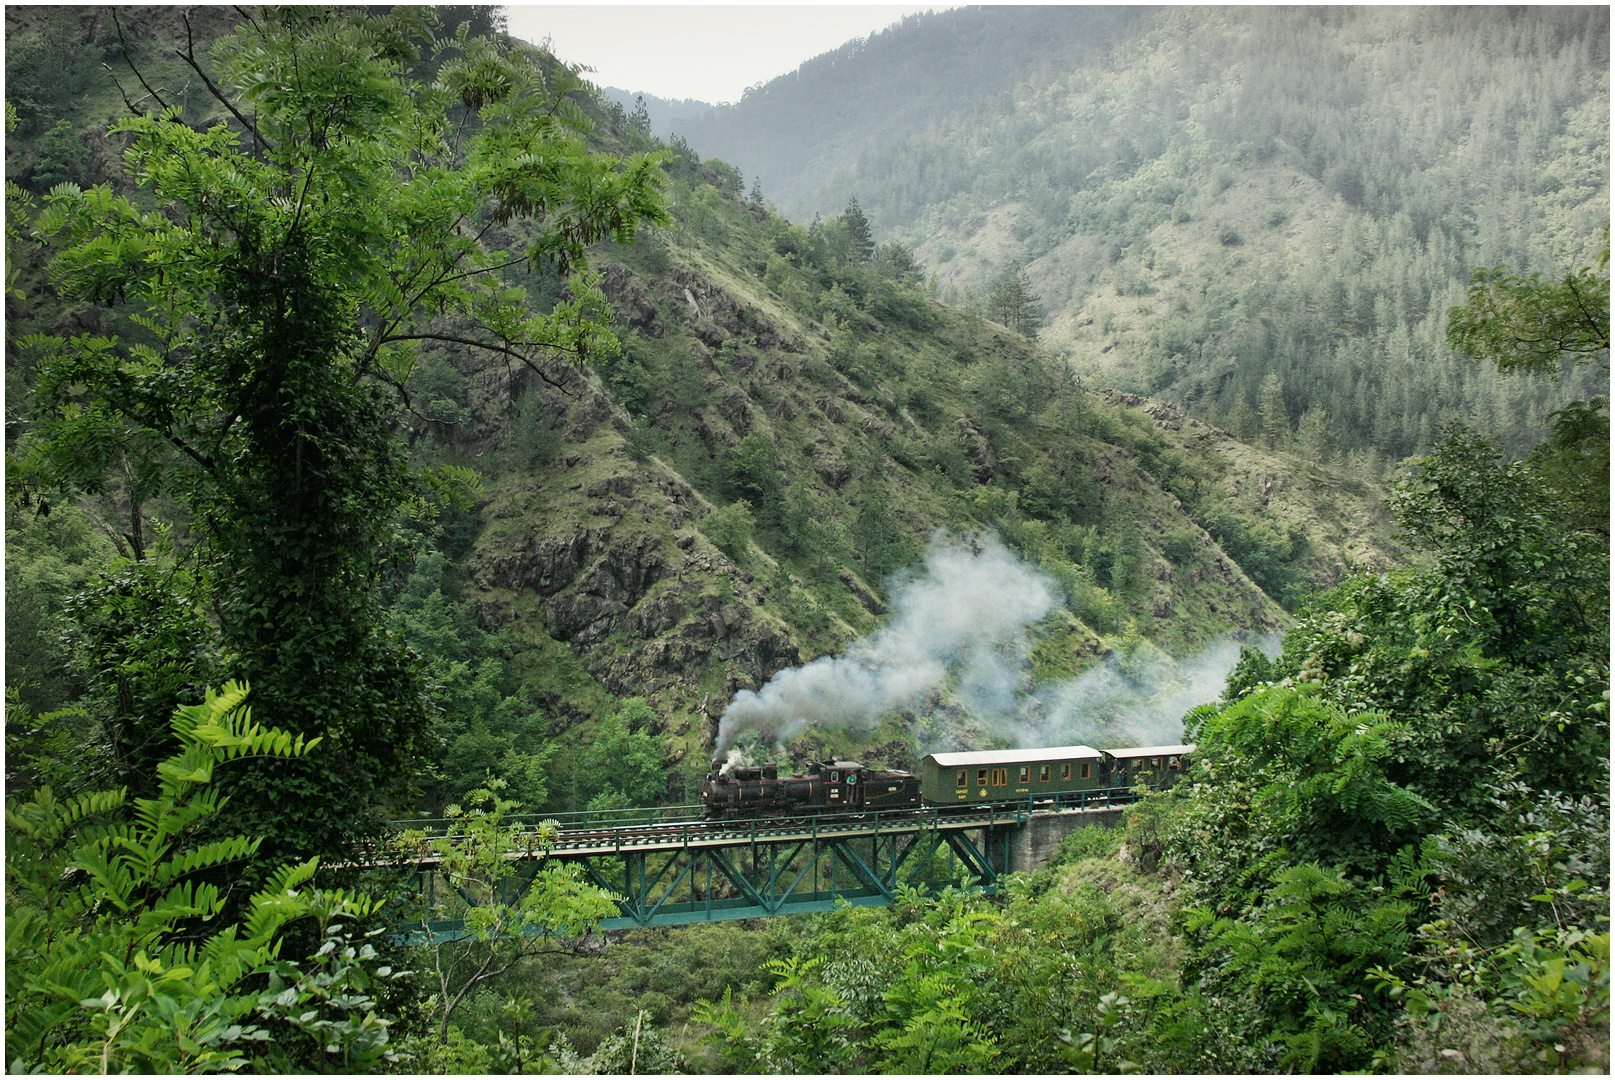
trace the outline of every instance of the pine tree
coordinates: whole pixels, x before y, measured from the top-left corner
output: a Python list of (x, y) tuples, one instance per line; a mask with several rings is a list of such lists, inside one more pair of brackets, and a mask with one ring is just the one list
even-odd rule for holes
[(630, 126), (635, 130), (648, 134), (651, 128), (651, 122), (648, 114), (648, 110), (643, 95), (638, 95), (636, 99), (634, 109), (628, 118)]
[(1290, 429), (1287, 409), (1285, 403), (1283, 382), (1276, 372), (1270, 372), (1263, 380), (1260, 386), (1258, 412), (1261, 443), (1269, 449), (1280, 449), (1289, 440)]
[(856, 261), (863, 263), (871, 261), (875, 249), (869, 223), (859, 205), (857, 200), (854, 196), (849, 202), (841, 218), (851, 240), (852, 252)]
[(1242, 392), (1228, 414), (1224, 426), (1239, 440), (1249, 442), (1256, 434), (1256, 416), (1248, 398)]
[(1039, 296), (1032, 291), (1024, 270), (1019, 262), (1012, 262), (997, 281), (989, 298), (987, 308), (988, 317), (1029, 338), (1035, 338), (1045, 315)]
[(1306, 410), (1299, 421), (1296, 437), (1298, 451), (1313, 463), (1327, 463), (1333, 459), (1334, 439), (1328, 411), (1321, 406), (1314, 405)]

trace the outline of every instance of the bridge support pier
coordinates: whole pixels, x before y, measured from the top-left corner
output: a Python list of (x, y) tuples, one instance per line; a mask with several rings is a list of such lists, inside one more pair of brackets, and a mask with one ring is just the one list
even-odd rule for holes
[(1042, 868), (1059, 848), (1064, 838), (1076, 829), (1088, 827), (1113, 828), (1123, 820), (1123, 807), (1101, 810), (1065, 810), (1058, 813), (1033, 814), (1021, 827), (1001, 831), (997, 842), (1007, 844), (1007, 851), (993, 853), (995, 866), (1007, 866), (1009, 872), (1032, 872)]

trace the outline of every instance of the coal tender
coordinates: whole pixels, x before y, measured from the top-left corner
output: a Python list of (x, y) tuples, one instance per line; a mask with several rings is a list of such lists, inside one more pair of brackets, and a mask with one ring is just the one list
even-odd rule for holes
[(917, 808), (920, 804), (920, 778), (905, 772), (867, 768), (855, 761), (810, 762), (805, 775), (780, 777), (776, 763), (753, 766), (731, 766), (725, 769), (723, 761), (713, 760), (711, 771), (702, 779), (700, 793), (708, 819), (773, 815), (801, 810), (805, 812), (874, 811)]

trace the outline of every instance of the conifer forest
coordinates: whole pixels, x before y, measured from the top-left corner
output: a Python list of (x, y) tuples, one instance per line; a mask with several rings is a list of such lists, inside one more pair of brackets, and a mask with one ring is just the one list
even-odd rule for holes
[[(14, 1073), (1606, 1073), (1610, 1070), (1609, 15), (1608, 7), (961, 7), (910, 16), (718, 105), (595, 84), (591, 61), (514, 37), (499, 6), (9, 6), (5, 10), (5, 1066)], [(1024, 786), (1048, 747), (1082, 762), (1069, 790)]]

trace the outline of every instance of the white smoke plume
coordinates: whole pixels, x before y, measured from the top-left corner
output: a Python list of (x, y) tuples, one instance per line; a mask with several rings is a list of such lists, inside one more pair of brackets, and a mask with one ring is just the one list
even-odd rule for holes
[[(1182, 716), (1196, 706), (1217, 700), (1238, 657), (1241, 643), (1227, 639), (1179, 662), (1145, 642), (1113, 654), (1093, 669), (1071, 679), (1035, 684), (1030, 674), (1028, 629), (1059, 603), (1057, 588), (1041, 571), (1022, 562), (991, 535), (973, 549), (939, 532), (927, 548), (922, 570), (890, 585), (892, 614), (886, 626), (837, 657), (827, 657), (779, 673), (759, 691), (739, 691), (720, 721), (716, 753), (721, 755), (743, 733), (780, 746), (810, 725), (869, 729), (885, 714), (919, 704), (927, 695), (946, 689), (958, 706), (932, 715), (921, 752), (976, 749), (984, 731), (1027, 747), (1085, 744), (1106, 747), (1173, 744), (1182, 740)], [(1277, 652), (1277, 635), (1256, 642), (1269, 655)], [(943, 714), (961, 712), (970, 723), (954, 723)]]
[(1056, 588), (1044, 574), (1019, 560), (994, 537), (983, 538), (976, 551), (940, 533), (933, 537), (924, 557), (923, 572), (893, 584), (888, 625), (836, 657), (823, 657), (804, 666), (780, 672), (759, 691), (739, 691), (720, 721), (716, 750), (721, 754), (743, 731), (780, 744), (811, 724), (870, 728), (883, 714), (912, 705), (957, 674), (957, 694), (975, 710), (1000, 710), (1012, 704), (1025, 668), (1026, 628), (1048, 614), (1058, 603)]
[[(1083, 744), (1106, 748), (1178, 744), (1184, 737), (1182, 718), (1192, 708), (1218, 700), (1240, 655), (1241, 642), (1225, 639), (1184, 660), (1174, 660), (1145, 643), (1126, 656), (1111, 655), (1105, 662), (1074, 678), (1038, 685), (1034, 691), (1036, 703), (1014, 720), (997, 726), (1023, 748)], [(1280, 638), (1276, 634), (1253, 643), (1269, 654), (1276, 653)]]
[(733, 769), (737, 767), (749, 768), (754, 766), (755, 762), (741, 749), (733, 747), (728, 749), (725, 759), (718, 771), (720, 775), (726, 775)]

